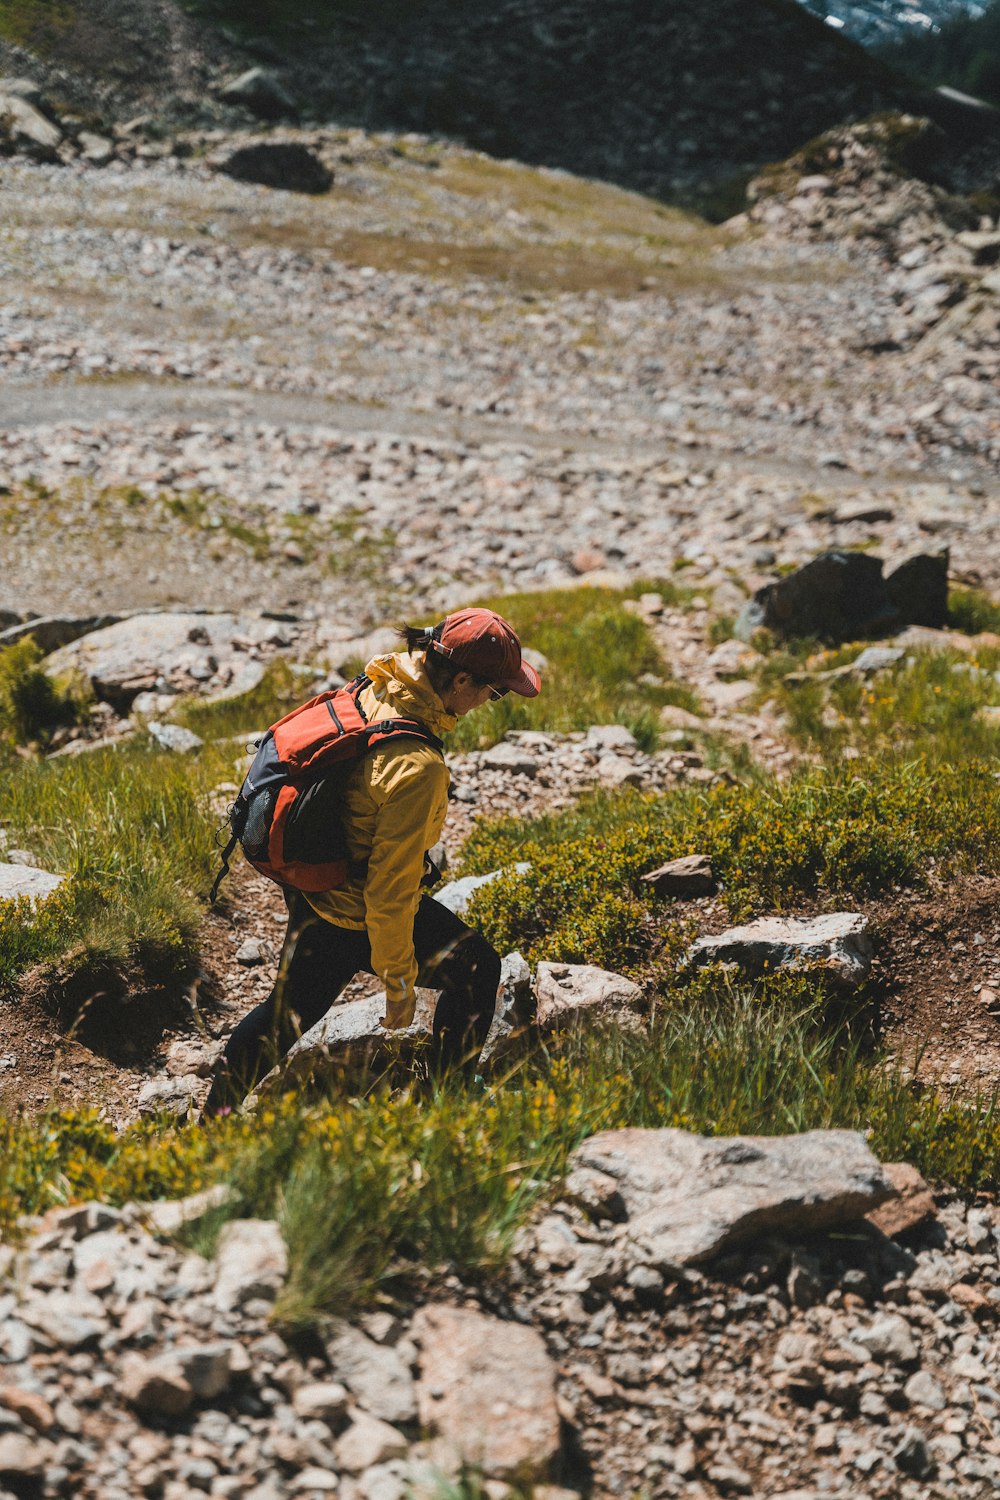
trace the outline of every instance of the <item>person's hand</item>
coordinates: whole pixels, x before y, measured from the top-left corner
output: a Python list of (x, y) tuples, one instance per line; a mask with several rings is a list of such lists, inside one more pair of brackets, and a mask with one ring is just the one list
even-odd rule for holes
[(404, 1029), (412, 1025), (414, 1019), (415, 1003), (406, 1001), (393, 1004), (387, 1004), (385, 1016), (381, 1018), (379, 1025), (383, 1028), (390, 1031)]

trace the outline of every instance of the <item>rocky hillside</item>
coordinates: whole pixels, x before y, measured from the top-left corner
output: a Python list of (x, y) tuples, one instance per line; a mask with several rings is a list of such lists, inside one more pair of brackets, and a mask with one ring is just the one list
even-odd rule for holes
[(256, 64), (274, 72), (274, 87), (251, 102), (258, 113), (452, 135), (482, 150), (609, 180), (666, 198), (713, 202), (720, 216), (749, 172), (836, 123), (915, 102), (912, 88), (790, 0), (676, 0), (670, 4), (636, 0), (610, 7), (587, 0), (508, 0), (457, 7), (448, 0), (426, 0), (418, 6), (330, 7), (279, 27), (254, 12), (218, 4), (181, 7), (173, 0), (146, 0), (124, 7), (111, 0), (72, 0), (51, 18), (29, 3), (4, 6), (6, 32), (29, 49), (0, 44), (0, 70), (30, 74), (81, 107), (121, 121), (143, 113), (168, 126), (230, 124), (250, 118), (223, 96), (226, 83)]

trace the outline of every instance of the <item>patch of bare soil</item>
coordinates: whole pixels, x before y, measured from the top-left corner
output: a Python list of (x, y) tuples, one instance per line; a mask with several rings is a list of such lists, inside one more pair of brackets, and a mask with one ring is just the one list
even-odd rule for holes
[(965, 1094), (990, 1093), (1000, 1080), (1000, 879), (975, 874), (931, 883), (929, 889), (902, 891), (869, 913), (879, 932), (879, 956), (886, 983), (883, 1022), (885, 1039), (896, 1059), (925, 1082), (940, 1081)]

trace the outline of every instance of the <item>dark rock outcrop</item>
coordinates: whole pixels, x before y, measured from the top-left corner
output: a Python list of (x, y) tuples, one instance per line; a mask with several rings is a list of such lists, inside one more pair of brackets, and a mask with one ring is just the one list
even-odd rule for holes
[(211, 163), (217, 171), (236, 179), (286, 191), (314, 194), (326, 192), (333, 183), (333, 174), (313, 151), (302, 143), (255, 140), (213, 157)]
[(941, 629), (947, 622), (948, 578), (948, 552), (915, 555), (884, 577), (882, 560), (868, 553), (833, 550), (821, 554), (791, 574), (758, 590), (741, 613), (736, 626), (736, 635), (747, 640), (756, 628), (766, 628), (783, 637), (846, 641), (873, 634), (888, 634), (915, 623)]

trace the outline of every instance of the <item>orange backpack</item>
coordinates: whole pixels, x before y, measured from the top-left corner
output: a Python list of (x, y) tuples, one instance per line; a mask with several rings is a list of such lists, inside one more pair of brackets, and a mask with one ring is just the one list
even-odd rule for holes
[(231, 832), (210, 897), (214, 904), (237, 842), (248, 860), (259, 871), (281, 885), (306, 892), (322, 892), (343, 885), (355, 871), (349, 859), (340, 812), (342, 790), (350, 765), (388, 740), (408, 736), (442, 749), (442, 742), (417, 720), (390, 718), (370, 724), (359, 704), (359, 696), (371, 682), (363, 674), (343, 688), (319, 694), (272, 725), (259, 741), (255, 758), (224, 824)]

